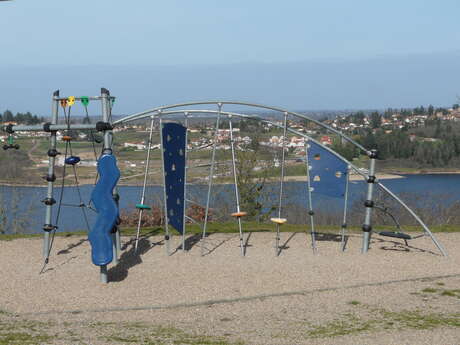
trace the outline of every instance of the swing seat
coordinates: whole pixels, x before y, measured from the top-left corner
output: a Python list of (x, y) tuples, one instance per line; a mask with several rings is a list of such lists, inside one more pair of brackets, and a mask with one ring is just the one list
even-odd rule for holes
[(72, 137), (70, 136), (62, 136), (62, 140), (65, 141), (71, 141), (72, 139)]
[(247, 212), (245, 212), (239, 211), (241, 212), (236, 212), (231, 214), (232, 217), (235, 217), (239, 218), (247, 215)]
[(398, 238), (406, 240), (409, 240), (413, 238), (409, 235), (401, 232), (383, 231), (378, 233), (380, 234), (378, 235), (389, 237)]
[(151, 210), (151, 207), (147, 205), (143, 204), (136, 204), (136, 206), (134, 206), (138, 209), (143, 210)]
[(287, 222), (287, 219), (283, 218), (270, 218), (271, 222), (281, 225)]
[(72, 165), (74, 165), (80, 162), (80, 157), (76, 156), (70, 156), (65, 159), (65, 164)]

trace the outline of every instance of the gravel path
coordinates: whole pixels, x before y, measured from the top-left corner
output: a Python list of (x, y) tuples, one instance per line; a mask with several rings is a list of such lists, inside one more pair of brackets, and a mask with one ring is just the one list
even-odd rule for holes
[[(370, 252), (365, 255), (360, 254), (361, 238), (358, 234), (350, 237), (346, 253), (340, 252), (338, 238), (330, 235), (319, 236), (317, 254), (311, 252), (309, 235), (282, 233), (282, 242), (289, 240), (280, 257), (274, 257), (274, 233), (253, 233), (249, 237), (246, 257), (240, 257), (238, 236), (234, 234), (212, 234), (206, 242), (207, 255), (202, 258), (200, 247), (192, 237), (188, 239), (190, 250), (186, 252), (178, 251), (167, 258), (161, 236), (141, 239), (139, 254), (135, 255), (128, 238), (123, 238), (126, 247), (118, 265), (109, 269), (110, 284), (99, 284), (98, 268), (91, 264), (89, 243), (83, 237), (57, 238), (50, 262), (44, 274), (38, 275), (42, 265), (40, 239), (20, 239), (12, 241), (0, 241), (0, 259), (2, 270), (0, 309), (25, 319), (48, 323), (52, 329), (72, 329), (73, 333), (93, 337), (91, 344), (107, 344), (109, 338), (99, 339), (104, 332), (112, 334), (131, 327), (131, 323), (140, 323), (138, 333), (147, 332), (151, 326), (173, 327), (195, 334), (222, 337), (229, 343), (270, 344), (460, 344), (460, 233), (436, 235), (450, 254), (448, 258), (440, 256), (429, 238), (413, 239), (410, 249), (400, 245), (398, 240), (374, 236)], [(132, 343), (119, 336), (113, 343)], [(98, 331), (88, 325), (96, 323), (102, 328)], [(180, 239), (176, 237), (173, 244), (179, 246)]]

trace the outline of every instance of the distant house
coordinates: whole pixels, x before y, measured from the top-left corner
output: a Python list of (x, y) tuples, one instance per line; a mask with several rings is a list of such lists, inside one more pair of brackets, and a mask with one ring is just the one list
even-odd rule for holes
[(144, 150), (146, 149), (146, 145), (143, 143), (134, 143), (126, 142), (123, 144), (125, 148), (133, 147), (137, 149), (138, 150)]
[(332, 145), (332, 140), (329, 136), (325, 135), (326, 136), (322, 136), (320, 139), (321, 144), (329, 146)]

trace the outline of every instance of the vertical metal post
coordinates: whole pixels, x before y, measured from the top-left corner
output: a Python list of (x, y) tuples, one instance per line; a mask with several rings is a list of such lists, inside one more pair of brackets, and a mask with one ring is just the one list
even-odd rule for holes
[(164, 158), (163, 135), (162, 120), (161, 113), (159, 116), (160, 139), (162, 169), (163, 186), (164, 204), (164, 211), (165, 231), (165, 235), (166, 253), (169, 257), (170, 253), (170, 245), (169, 222), (169, 216), (167, 210), (167, 199), (165, 175)]
[(208, 182), (208, 189), (206, 202), (205, 215), (202, 237), (201, 246), (201, 255), (204, 256), (204, 250), (206, 234), (208, 220), (210, 200), (214, 171), (215, 159), (218, 135), (222, 108), (222, 104), (218, 102), (218, 109), (216, 122), (214, 135), (210, 170)]
[[(116, 255), (116, 263), (118, 263), (118, 261), (121, 251), (121, 235), (120, 228), (117, 223), (116, 226), (116, 230), (114, 236), (115, 248), (116, 252), (114, 252), (114, 255)], [(112, 113), (113, 101), (115, 100), (109, 97), (108, 106), (109, 114), (108, 118), (110, 123), (112, 124)], [(119, 207), (119, 201), (120, 197), (119, 195), (117, 186), (115, 186), (113, 190), (113, 197), (117, 204), (118, 209)], [(110, 144), (110, 149), (114, 150), (113, 149), (113, 132), (111, 131), (109, 132)]]
[(187, 187), (187, 175), (188, 165), (187, 161), (188, 141), (188, 114), (186, 111), (184, 114), (185, 119), (184, 124), (186, 129), (185, 140), (185, 144), (184, 157), (185, 161), (184, 174), (184, 194), (183, 198), (184, 202), (183, 225), (182, 234), (182, 251), (186, 252), (185, 251), (185, 243), (186, 221), (186, 206), (187, 200), (186, 195)]
[[(152, 115), (151, 120), (150, 129), (148, 143), (147, 142), (148, 147), (147, 151), (146, 164), (144, 178), (142, 191), (140, 203), (141, 204), (143, 205), (145, 201), (145, 195), (147, 183), (148, 174), (150, 162), (150, 157), (152, 141), (153, 133), (154, 122), (154, 118)], [(143, 208), (140, 208), (139, 211), (138, 217), (139, 217), (136, 236), (135, 248), (135, 252), (137, 252), (138, 244), (139, 240), (141, 223), (142, 219), (143, 212)]]
[(377, 150), (371, 150), (368, 154), (370, 160), (369, 173), (367, 181), (368, 187), (367, 192), (367, 196), (366, 200), (364, 204), (366, 208), (365, 211), (365, 217), (364, 222), (362, 227), (363, 233), (362, 253), (367, 253), (369, 247), (372, 228), (371, 222), (372, 210), (374, 205), (373, 198), (373, 194), (374, 184), (376, 180), (375, 173), (375, 165), (378, 154)]
[[(236, 212), (239, 213), (241, 212), (240, 208), (239, 195), (237, 178), (236, 165), (235, 153), (234, 144), (233, 134), (232, 119), (232, 115), (228, 115), (229, 121), (230, 138), (232, 158), (232, 163), (234, 182), (235, 189), (236, 205)], [(241, 216), (237, 216), (239, 232), (240, 242), (241, 255), (244, 256), (245, 254), (244, 242), (242, 230)]]
[[(281, 218), (282, 201), (283, 195), (284, 176), (285, 172), (285, 156), (287, 129), (287, 118), (288, 114), (286, 111), (284, 114), (283, 143), (282, 144), (282, 158), (281, 165), (280, 188), (279, 196), (278, 211), (278, 218)], [(275, 255), (278, 256), (279, 254), (280, 228), (280, 223), (276, 223), (276, 236), (275, 251)]]
[(348, 198), (349, 184), (350, 166), (348, 166), (347, 169), (346, 184), (345, 188), (344, 203), (344, 209), (342, 222), (341, 229), (341, 250), (345, 252), (345, 235), (347, 227), (347, 218)]
[(306, 158), (307, 172), (307, 189), (308, 189), (307, 193), (308, 197), (309, 209), (308, 213), (310, 218), (311, 230), (311, 234), (312, 248), (315, 253), (316, 249), (316, 236), (314, 222), (314, 214), (312, 202), (312, 194), (310, 175), (310, 167), (308, 153), (308, 143), (306, 140), (305, 145)]
[[(47, 178), (48, 183), (47, 188), (47, 198), (52, 200), (53, 196), (53, 189), (55, 177), (54, 170), (55, 163), (56, 159), (54, 155), (49, 156), (49, 164)], [(52, 113), (51, 124), (57, 124), (58, 120), (59, 104), (59, 90), (57, 90), (53, 93), (52, 104)], [(50, 246), (50, 232), (45, 230), (43, 241), (43, 257), (46, 258), (49, 256)], [(52, 226), (52, 204), (46, 205), (45, 226)], [(50, 136), (50, 153), (52, 150), (56, 150), (56, 131), (51, 131)]]
[[(104, 88), (101, 88), (101, 94), (102, 116), (102, 122), (109, 122), (110, 112), (109, 113), (110, 103), (109, 105), (110, 99), (110, 91)], [(104, 133), (104, 139), (103, 154), (111, 153), (112, 136), (110, 131), (106, 130)], [(108, 281), (107, 272), (107, 267), (108, 266), (104, 265), (100, 267), (101, 282), (105, 283)], [(114, 257), (116, 263), (118, 257), (117, 252), (116, 243), (113, 243)], [(112, 243), (114, 239), (112, 235)]]
[(100, 267), (100, 279), (101, 283), (105, 283), (104, 284), (108, 283), (108, 275), (107, 266), (105, 265), (101, 266)]

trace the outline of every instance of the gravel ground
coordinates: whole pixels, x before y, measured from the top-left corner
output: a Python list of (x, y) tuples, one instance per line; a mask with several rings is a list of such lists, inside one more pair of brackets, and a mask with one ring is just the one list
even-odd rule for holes
[[(129, 238), (123, 238), (124, 250), (119, 264), (109, 269), (109, 285), (100, 284), (98, 267), (91, 265), (89, 244), (84, 237), (57, 238), (46, 271), (39, 275), (42, 265), (40, 239), (20, 239), (12, 241), (0, 241), (0, 260), (1, 264), (0, 324), (19, 325), (30, 322), (51, 336), (36, 343), (71, 344), (308, 344), (460, 344), (460, 233), (436, 235), (449, 253), (449, 258), (441, 257), (428, 237), (410, 241), (411, 247), (402, 246), (400, 241), (374, 235), (369, 253), (365, 255), (360, 254), (361, 236), (350, 235), (346, 252), (340, 252), (338, 238), (330, 235), (318, 235), (318, 250), (315, 255), (311, 249), (309, 235), (282, 233), (282, 243), (288, 241), (279, 257), (274, 256), (274, 233), (254, 233), (249, 236), (246, 257), (240, 257), (238, 234), (213, 234), (206, 241), (206, 256), (201, 256), (200, 245), (193, 236), (187, 239), (188, 252), (177, 251), (167, 258), (162, 237), (143, 238), (136, 256)], [(3, 342), (0, 330), (0, 344), (17, 344), (13, 342)], [(181, 239), (174, 237), (172, 249)]]

